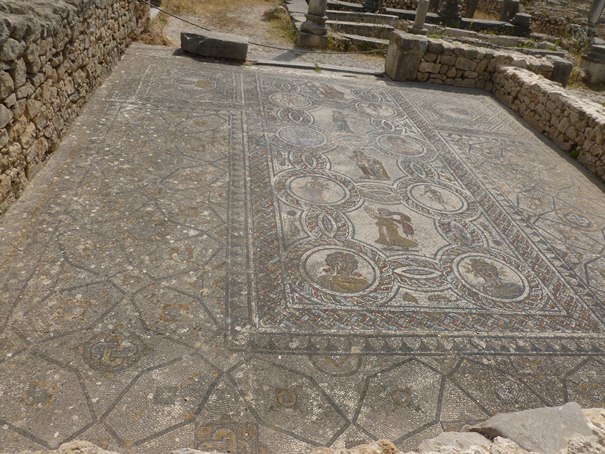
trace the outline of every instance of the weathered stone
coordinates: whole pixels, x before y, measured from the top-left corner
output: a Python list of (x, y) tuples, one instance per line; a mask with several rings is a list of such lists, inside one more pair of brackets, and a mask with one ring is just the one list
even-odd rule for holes
[(0, 102), (10, 96), (14, 89), (14, 83), (12, 78), (8, 72), (4, 71), (0, 71)]
[(387, 440), (379, 440), (374, 442), (357, 446), (353, 448), (344, 450), (327, 448), (319, 448), (313, 451), (312, 454), (399, 454), (400, 452), (394, 444)]
[(542, 408), (512, 413), (505, 413), (497, 415), (469, 429), (473, 431), (480, 433), (491, 439), (498, 436), (510, 439), (525, 449), (539, 453), (554, 454), (567, 447), (568, 440), (580, 437), (593, 437), (592, 432), (587, 424), (580, 407), (577, 403), (571, 402), (559, 407)]
[(461, 56), (456, 59), (455, 67), (462, 70), (469, 71), (474, 71), (477, 66), (477, 63), (465, 57)]
[(22, 59), (18, 59), (11, 70), (11, 74), (13, 78), (14, 84), (15, 89), (18, 89), (23, 86), (27, 82), (27, 78), (26, 67), (25, 63)]
[(419, 65), (418, 71), (421, 72), (425, 72), (432, 73), (434, 74), (439, 73), (441, 65), (439, 63), (423, 62)]
[(0, 128), (4, 128), (12, 119), (13, 115), (12, 111), (2, 104), (0, 104)]
[(416, 80), (416, 76), (422, 57), (425, 53), (428, 46), (428, 42), (426, 38), (419, 37), (396, 31), (391, 34), (391, 36), (386, 58), (385, 71), (390, 78), (397, 81), (410, 80)]
[(0, 20), (0, 46), (1, 46), (7, 41), (10, 36), (10, 31), (8, 26), (6, 22)]
[(22, 54), (25, 49), (25, 43), (16, 40), (10, 37), (0, 48), (0, 61), (12, 61), (18, 58)]
[(473, 432), (443, 432), (436, 437), (425, 441), (418, 446), (418, 450), (421, 452), (439, 452), (442, 448), (447, 448), (451, 450), (468, 450), (472, 447), (488, 447), (492, 442), (481, 434)]
[(181, 35), (181, 48), (187, 52), (206, 57), (230, 59), (240, 61), (246, 61), (249, 40), (245, 37), (234, 35), (210, 32), (206, 32), (203, 34), (183, 33)]

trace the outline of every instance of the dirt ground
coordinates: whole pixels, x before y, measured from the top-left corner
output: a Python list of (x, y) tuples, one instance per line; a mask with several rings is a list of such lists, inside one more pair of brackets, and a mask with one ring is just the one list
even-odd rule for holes
[[(292, 41), (287, 38), (282, 30), (262, 15), (267, 11), (276, 7), (277, 3), (273, 1), (259, 0), (252, 0), (239, 3), (236, 10), (226, 7), (222, 9), (216, 8), (211, 8), (198, 15), (185, 15), (181, 17), (202, 27), (225, 33), (233, 33), (249, 37), (251, 43), (248, 55), (249, 60), (267, 59), (288, 62), (292, 61), (362, 68), (379, 72), (384, 70), (384, 56), (380, 55), (352, 53), (347, 54), (315, 52), (305, 51), (295, 47)], [(164, 33), (175, 47), (180, 46), (180, 33), (201, 31), (198, 27), (170, 17), (164, 29)], [(263, 46), (271, 46), (283, 48), (279, 49)]]

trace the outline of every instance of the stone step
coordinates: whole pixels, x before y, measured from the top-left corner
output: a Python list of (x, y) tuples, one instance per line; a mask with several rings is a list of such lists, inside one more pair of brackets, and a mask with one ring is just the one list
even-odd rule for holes
[(360, 4), (348, 2), (337, 0), (328, 0), (327, 5), (329, 10), (333, 10), (350, 11), (363, 13), (363, 6)]
[(373, 50), (373, 49), (386, 51), (388, 47), (389, 43), (389, 39), (383, 39), (357, 35), (353, 34), (339, 33), (335, 33), (333, 36), (337, 43), (345, 44), (343, 45), (348, 46), (352, 45), (361, 50)]
[(329, 20), (325, 22), (331, 29), (337, 32), (376, 38), (388, 39), (391, 32), (394, 31), (394, 27), (386, 24), (356, 23), (358, 22), (338, 21)]
[(327, 16), (329, 20), (333, 20), (349, 22), (371, 23), (376, 24), (384, 24), (394, 26), (396, 21), (398, 20), (398, 17), (393, 15), (376, 14), (370, 13), (363, 13), (347, 11), (329, 10), (327, 12)]

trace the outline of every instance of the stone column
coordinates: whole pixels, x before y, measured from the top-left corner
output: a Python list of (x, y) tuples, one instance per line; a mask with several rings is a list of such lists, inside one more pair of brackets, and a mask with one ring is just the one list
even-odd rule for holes
[(589, 14), (588, 18), (590, 24), (595, 25), (597, 24), (605, 8), (605, 0), (593, 0), (593, 2)]
[(326, 14), (327, 6), (327, 0), (309, 0), (308, 12), (306, 15), (307, 20), (302, 24), (298, 36), (298, 45), (302, 47), (317, 48), (326, 48), (328, 43), (326, 22), (327, 18)]
[(442, 8), (439, 13), (443, 24), (447, 27), (459, 28), (461, 24), (461, 8), (457, 0), (445, 0), (444, 6)]
[(593, 44), (590, 49), (587, 55), (583, 57), (581, 67), (586, 71), (588, 85), (595, 88), (600, 88), (605, 86), (605, 45), (599, 45)]
[(431, 0), (419, 0), (416, 12), (415, 21), (413, 27), (407, 30), (411, 33), (427, 35), (428, 31), (424, 27), (429, 6)]
[(519, 13), (519, 9), (520, 5), (519, 0), (503, 0), (501, 13), (500, 17), (500, 21), (507, 22), (514, 18), (517, 13)]
[(473, 18), (477, 7), (479, 2), (479, 0), (467, 0), (466, 5), (465, 17), (468, 18)]
[(429, 6), (430, 0), (419, 0), (414, 24), (413, 27), (417, 29), (423, 29), (424, 27)]

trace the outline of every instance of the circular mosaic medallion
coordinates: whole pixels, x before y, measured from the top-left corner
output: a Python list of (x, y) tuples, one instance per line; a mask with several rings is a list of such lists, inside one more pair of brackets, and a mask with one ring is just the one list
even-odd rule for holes
[(307, 175), (292, 179), (289, 184), (288, 189), (293, 195), (303, 201), (314, 204), (323, 205), (333, 205), (343, 201), (348, 197), (348, 190), (339, 183), (327, 177), (315, 175)]
[(450, 248), (440, 258), (441, 266), (452, 285), (452, 289), (461, 295), (468, 301), (486, 309), (501, 309), (515, 312), (532, 310), (538, 308), (543, 302), (544, 294), (538, 280), (530, 269), (514, 258), (500, 252), (495, 257), (490, 251), (472, 251), (465, 248)]
[(360, 111), (369, 115), (373, 117), (384, 118), (390, 118), (397, 115), (397, 111), (393, 108), (382, 103), (367, 101), (363, 101), (356, 104), (356, 108)]
[(325, 136), (319, 131), (310, 127), (304, 126), (288, 126), (280, 129), (277, 133), (277, 137), (287, 144), (299, 147), (306, 147), (315, 148), (324, 145), (327, 141)]
[(457, 105), (440, 104), (436, 106), (440, 115), (454, 119), (458, 121), (471, 121), (477, 118), (477, 112), (468, 108)]
[(295, 93), (276, 93), (270, 96), (269, 95), (269, 100), (275, 104), (280, 106), (285, 107), (296, 109), (301, 109), (306, 108), (312, 105), (312, 101), (310, 99), (303, 95)]
[(301, 265), (303, 272), (313, 285), (325, 291), (341, 294), (352, 294), (365, 292), (376, 282), (377, 271), (373, 265), (368, 259), (357, 253), (349, 250), (338, 248), (314, 249), (304, 256)]
[(100, 334), (90, 339), (84, 348), (84, 359), (89, 366), (93, 369), (106, 372), (119, 371), (127, 368), (133, 365), (140, 360), (145, 351), (145, 346), (139, 336), (131, 332), (113, 331)]
[(377, 137), (376, 143), (380, 149), (388, 155), (397, 158), (417, 158), (425, 156), (427, 152), (426, 146), (416, 139), (395, 134), (384, 134)]
[(344, 212), (358, 207), (361, 202), (361, 197), (353, 181), (342, 175), (319, 169), (314, 170), (298, 169), (290, 169), (278, 174), (275, 178), (273, 185), (276, 195), (282, 200), (295, 208), (306, 209), (310, 207), (318, 207), (322, 209), (337, 209)]
[(465, 190), (457, 186), (441, 181), (430, 183), (414, 178), (404, 179), (397, 182), (397, 191), (400, 196), (403, 203), (411, 209), (421, 214), (434, 218), (439, 219), (445, 216), (454, 217), (459, 221), (463, 219), (473, 219), (477, 214), (479, 209), (477, 204), (472, 195)]
[(529, 284), (521, 273), (505, 262), (498, 259), (480, 254), (469, 254), (459, 257), (454, 263), (454, 272), (463, 283), (475, 291), (486, 297), (503, 301), (520, 301), (527, 297)]
[(288, 273), (295, 292), (295, 304), (319, 304), (330, 307), (375, 307), (394, 295), (394, 281), (389, 263), (377, 251), (362, 244), (350, 241), (339, 242), (327, 239), (301, 242), (290, 250), (287, 263)]
[(430, 210), (445, 213), (451, 214), (464, 211), (467, 204), (463, 198), (446, 188), (432, 184), (424, 183), (411, 185), (408, 189), (410, 196), (419, 204)]

